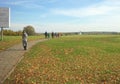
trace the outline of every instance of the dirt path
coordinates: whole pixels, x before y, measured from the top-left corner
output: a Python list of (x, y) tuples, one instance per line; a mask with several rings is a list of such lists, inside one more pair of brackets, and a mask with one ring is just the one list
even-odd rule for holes
[(28, 43), (28, 50), (25, 51), (22, 46), (22, 44), (15, 45), (12, 47), (7, 49), (7, 50), (0, 52), (0, 84), (2, 84), (4, 81), (11, 73), (14, 69), (16, 67), (17, 63), (21, 62), (20, 61), (23, 57), (24, 53), (29, 51), (30, 48), (34, 45), (39, 42), (45, 41), (45, 38), (44, 40), (40, 40), (34, 41)]

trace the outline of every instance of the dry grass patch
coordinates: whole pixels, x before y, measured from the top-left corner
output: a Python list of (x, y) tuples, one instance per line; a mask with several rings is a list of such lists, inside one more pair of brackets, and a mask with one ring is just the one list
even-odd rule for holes
[[(120, 40), (118, 36), (91, 36), (74, 36), (72, 37), (65, 37), (57, 39), (53, 39), (48, 41), (39, 43), (33, 47), (30, 51), (31, 52), (26, 53), (24, 58), (21, 62), (16, 68), (14, 72), (11, 75), (5, 82), (5, 84), (119, 84), (120, 82), (120, 52), (116, 51), (120, 49), (120, 48), (115, 46), (120, 45)], [(106, 43), (104, 42), (107, 41)], [(111, 49), (108, 48), (113, 48)]]

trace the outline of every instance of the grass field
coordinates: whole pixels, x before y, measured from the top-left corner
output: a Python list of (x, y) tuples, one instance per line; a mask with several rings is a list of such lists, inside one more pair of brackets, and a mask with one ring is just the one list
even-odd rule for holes
[(120, 84), (120, 36), (106, 35), (90, 35), (86, 36), (82, 35), (84, 36), (69, 36), (58, 38), (53, 39), (43, 42), (41, 42), (37, 44), (27, 53), (25, 55), (23, 59), (18, 65), (15, 70), (11, 75), (5, 82), (4, 84)]
[[(9, 47), (18, 43), (22, 43), (22, 37), (20, 36), (4, 36), (4, 37), (3, 41), (0, 41), (0, 51), (2, 51), (6, 49), (6, 48), (10, 48)], [(28, 42), (29, 41), (35, 40), (43, 38), (43, 36), (29, 36), (28, 38)]]

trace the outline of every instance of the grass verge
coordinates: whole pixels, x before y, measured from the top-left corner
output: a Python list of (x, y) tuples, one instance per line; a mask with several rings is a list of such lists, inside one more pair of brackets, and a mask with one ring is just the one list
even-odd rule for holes
[(45, 42), (41, 42), (35, 45), (29, 52), (25, 54), (24, 58), (18, 65), (15, 70), (11, 75), (4, 83), (5, 84), (119, 84), (120, 82), (120, 46), (120, 37), (118, 36), (107, 36), (102, 35), (98, 36), (70, 36), (49, 40)]
[[(3, 41), (0, 41), (0, 51), (2, 51), (18, 43), (21, 43), (22, 41), (22, 40), (21, 36), (4, 36), (4, 37)], [(42, 36), (29, 36), (28, 39), (28, 41), (36, 40), (41, 39), (44, 37)]]

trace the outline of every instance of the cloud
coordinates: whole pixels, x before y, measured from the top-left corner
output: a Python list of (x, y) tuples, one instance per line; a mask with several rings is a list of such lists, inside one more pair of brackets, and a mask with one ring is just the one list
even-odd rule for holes
[[(17, 19), (18, 20), (13, 21), (13, 23), (11, 23), (11, 29), (16, 30), (23, 30), (23, 27), (29, 25), (24, 23), (29, 23), (31, 22), (33, 24), (28, 24), (33, 26), (37, 32), (43, 32), (47, 31), (52, 32), (52, 31), (57, 32), (63, 32), (80, 31), (120, 31), (120, 0), (103, 0), (103, 2), (95, 3), (91, 5), (91, 4), (83, 6), (77, 7), (79, 6), (73, 7), (58, 7), (61, 6), (57, 2), (58, 0), (23, 0), (13, 0), (15, 1), (11, 0), (10, 2), (3, 2), (10, 4), (15, 6), (13, 7), (19, 6), (25, 8), (42, 8), (45, 6), (46, 6), (45, 11), (41, 11), (39, 14), (41, 22), (41, 23), (39, 23), (40, 21), (35, 20), (33, 21), (28, 19), (24, 21), (20, 22), (17, 18), (18, 18), (18, 16), (15, 18), (15, 15), (14, 18)], [(24, 15), (24, 11), (18, 11), (13, 13), (16, 15), (21, 14), (19, 15)], [(47, 9), (47, 7), (50, 7), (53, 3), (54, 4), (57, 3), (56, 5), (54, 8), (50, 9), (50, 8)], [(62, 16), (67, 16), (71, 18), (69, 18), (59, 17), (59, 15)], [(76, 0), (75, 1), (84, 1), (82, 0)], [(63, 2), (65, 1), (61, 2), (67, 5), (68, 4)], [(72, 0), (71, 1), (72, 3), (75, 0)], [(49, 9), (51, 10), (49, 11), (48, 11)], [(14, 23), (15, 21), (17, 23)], [(35, 3), (38, 2), (40, 3)], [(48, 4), (50, 3), (51, 5)], [(31, 15), (30, 18), (32, 17)], [(76, 4), (77, 2), (76, 3), (74, 2)], [(37, 18), (38, 20), (38, 17)], [(18, 24), (17, 22), (18, 21)]]
[(33, 24), (21, 23), (11, 23), (10, 29), (17, 31), (19, 30), (23, 30), (24, 27), (29, 25), (33, 26)]
[(55, 3), (59, 1), (60, 0), (40, 0), (41, 3)]
[(70, 16), (75, 17), (85, 17), (89, 16), (102, 15), (106, 15), (110, 13), (113, 13), (111, 12), (119, 9), (120, 9), (120, 1), (118, 1), (116, 0), (114, 3), (110, 0), (109, 2), (108, 0), (100, 3), (97, 3), (93, 5), (91, 5), (87, 7), (79, 8), (65, 9), (57, 9), (59, 8), (51, 9), (51, 11), (52, 13), (58, 15)]
[(44, 6), (32, 3), (30, 3), (23, 6), (26, 8), (38, 8), (43, 9), (44, 7)]
[(71, 24), (63, 23), (65, 24), (59, 23), (61, 24), (54, 23), (50, 23), (52, 24), (45, 24), (41, 26), (37, 27), (39, 26), (35, 26), (35, 27), (38, 33), (39, 32), (46, 32), (44, 31), (53, 32), (51, 31), (56, 32), (75, 32), (84, 31), (82, 32), (89, 31), (111, 31), (120, 32), (120, 26), (118, 25), (107, 24), (103, 25), (102, 23), (98, 23), (94, 24), (95, 23), (85, 24)]
[(4, 2), (4, 4), (16, 6), (19, 6), (25, 8), (43, 8), (45, 7), (37, 3), (37, 0), (19, 0), (21, 1), (15, 0), (17, 1), (9, 1), (11, 2), (7, 1), (9, 2)]
[(28, 0), (24, 0), (18, 1), (19, 0), (15, 1), (5, 2), (5, 4), (12, 5), (21, 5), (27, 3), (31, 3), (33, 1)]
[(86, 8), (72, 9), (66, 9), (60, 10), (62, 9), (55, 9), (51, 11), (55, 14), (56, 14), (68, 16), (79, 17), (93, 16), (96, 15), (102, 15), (106, 14), (111, 11), (115, 9), (115, 8), (110, 7), (106, 6), (103, 6), (99, 7), (92, 7)]

